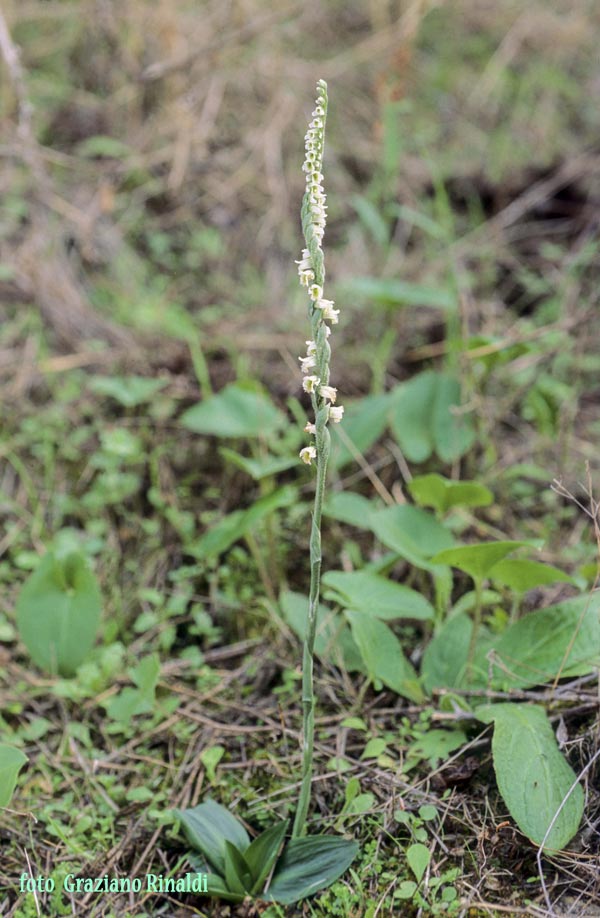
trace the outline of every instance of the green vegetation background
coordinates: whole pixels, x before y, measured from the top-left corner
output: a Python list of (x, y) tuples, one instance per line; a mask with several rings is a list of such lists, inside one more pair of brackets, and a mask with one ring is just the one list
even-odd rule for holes
[[(0, 88), (0, 588), (0, 737), (23, 748), (30, 760), (10, 810), (0, 814), (0, 885), (6, 897), (2, 915), (34, 917), (40, 904), (15, 889), (29, 857), (34, 874), (163, 872), (184, 868), (185, 844), (172, 828), (171, 807), (191, 805), (209, 793), (260, 827), (287, 804), (298, 771), (299, 648), (276, 603), (283, 588), (306, 593), (310, 473), (287, 461), (303, 443), (299, 366), (308, 326), (292, 260), (300, 256), (303, 135), (317, 77), (327, 79), (331, 99), (324, 173), (330, 216), (324, 242), (330, 294), (342, 312), (334, 341), (332, 381), (345, 404), (387, 392), (430, 367), (456, 374), (473, 428), (473, 445), (463, 459), (408, 462), (388, 430), (354, 462), (332, 472), (333, 489), (402, 501), (409, 474), (433, 471), (482, 482), (494, 491), (494, 504), (468, 523), (476, 538), (543, 539), (544, 559), (575, 575), (595, 560), (591, 520), (600, 428), (598, 333), (598, 115), (600, 11), (595, 2), (315, 3), (214, 2), (22, 0), (3, 9), (20, 58), (32, 115), (18, 104), (19, 85), (4, 66)], [(478, 769), (448, 776), (423, 754), (397, 784), (393, 764), (432, 732), (432, 709), (378, 694), (347, 673), (325, 664), (319, 671), (317, 825), (331, 828), (347, 803), (340, 827), (361, 838), (363, 855), (353, 874), (302, 912), (309, 915), (445, 914), (454, 900), (467, 915), (495, 914), (494, 905), (544, 911), (533, 855), (512, 832), (496, 828), (504, 815), (482, 739)], [(51, 680), (33, 667), (16, 636), (14, 609), (20, 587), (46, 547), (76, 544), (92, 559), (104, 594), (102, 640), (75, 680)], [(282, 461), (273, 476), (255, 478), (215, 437), (195, 434), (180, 422), (184, 411), (235, 380), (264, 387), (291, 425), (271, 439), (224, 443), (258, 464), (268, 451)], [(224, 908), (183, 896), (131, 902), (120, 896), (78, 902), (79, 915), (226, 915)], [(440, 896), (399, 902), (395, 884), (413, 877), (402, 855), (408, 841), (433, 843)], [(347, 568), (378, 556), (372, 539), (332, 517), (324, 535), (326, 568)], [(268, 513), (221, 557), (201, 539), (212, 523), (263, 498)], [(554, 865), (564, 906), (599, 893), (589, 866), (566, 859)], [(353, 817), (343, 761), (370, 796), (367, 814)], [(593, 743), (597, 723), (574, 723), (580, 751)], [(561, 597), (561, 584), (528, 597), (529, 609)], [(72, 914), (66, 899), (42, 898), (45, 915)], [(553, 478), (561, 481), (584, 508), (549, 488)], [(365, 724), (356, 734), (339, 725), (350, 713)], [(274, 484), (301, 487), (290, 501)], [(378, 754), (360, 758), (375, 739)]]

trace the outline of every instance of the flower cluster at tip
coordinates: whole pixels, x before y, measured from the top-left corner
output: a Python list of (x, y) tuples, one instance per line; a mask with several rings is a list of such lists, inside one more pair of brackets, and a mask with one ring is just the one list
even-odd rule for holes
[[(305, 160), (301, 169), (306, 173), (306, 187), (302, 207), (302, 223), (306, 246), (303, 250), (301, 260), (297, 261), (300, 284), (307, 289), (310, 300), (310, 314), (313, 337), (306, 342), (307, 354), (299, 358), (303, 375), (303, 390), (311, 395), (316, 423), (307, 423), (305, 431), (319, 439), (319, 434), (329, 420), (336, 423), (342, 420), (344, 410), (342, 406), (334, 407), (337, 395), (337, 389), (329, 385), (329, 370), (330, 348), (328, 340), (332, 329), (325, 323), (338, 324), (339, 310), (334, 308), (334, 301), (324, 297), (324, 260), (321, 246), (326, 223), (326, 197), (322, 185), (323, 179), (322, 166), (327, 106), (327, 87), (325, 81), (318, 80), (316, 106), (305, 137)], [(300, 458), (308, 465), (317, 457), (317, 446), (311, 445), (300, 450)]]

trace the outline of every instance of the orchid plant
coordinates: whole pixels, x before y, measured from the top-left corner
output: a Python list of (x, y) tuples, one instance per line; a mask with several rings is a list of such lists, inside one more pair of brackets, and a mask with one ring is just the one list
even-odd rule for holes
[(326, 222), (326, 196), (323, 189), (323, 157), (328, 99), (326, 81), (318, 80), (316, 105), (305, 138), (305, 157), (303, 167), (306, 183), (301, 212), (305, 247), (297, 264), (301, 284), (308, 291), (311, 338), (306, 341), (306, 356), (299, 357), (303, 378), (302, 389), (310, 395), (315, 418), (304, 429), (315, 439), (300, 451), (300, 460), (309, 465), (316, 464), (316, 481), (310, 540), (310, 560), (311, 572), (306, 633), (303, 650), (302, 701), (303, 718), (302, 767), (299, 797), (290, 839), (285, 843), (290, 820), (280, 820), (251, 841), (245, 826), (224, 807), (211, 800), (184, 811), (176, 811), (191, 845), (203, 857), (189, 856), (198, 872), (207, 873), (206, 887), (210, 895), (237, 902), (249, 897), (286, 904), (291, 904), (328, 887), (346, 871), (358, 853), (357, 842), (333, 835), (305, 835), (314, 766), (314, 719), (315, 703), (313, 669), (321, 570), (321, 521), (330, 446), (329, 422), (337, 423), (342, 420), (344, 408), (336, 405), (337, 389), (330, 385), (331, 326), (338, 323), (339, 312), (332, 301), (324, 296), (325, 269), (322, 245)]

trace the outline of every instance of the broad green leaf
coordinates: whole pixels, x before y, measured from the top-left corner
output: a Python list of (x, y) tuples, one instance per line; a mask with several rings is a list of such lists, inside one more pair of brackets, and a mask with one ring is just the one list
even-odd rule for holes
[(362, 718), (354, 716), (344, 718), (341, 722), (341, 726), (351, 729), (363, 731), (367, 731), (368, 728), (366, 722)]
[(360, 652), (369, 676), (377, 688), (382, 683), (404, 697), (417, 702), (424, 699), (420, 688), (415, 670), (404, 655), (400, 641), (385, 623), (361, 612), (347, 610), (345, 614), (351, 626), (353, 637)]
[(324, 515), (359, 528), (369, 528), (371, 516), (380, 509), (375, 502), (353, 492), (344, 491), (332, 494), (325, 502), (323, 510)]
[(523, 593), (538, 586), (550, 584), (556, 582), (565, 582), (574, 583), (573, 578), (556, 567), (533, 560), (523, 559), (504, 559), (493, 566), (488, 575), (491, 579), (508, 587), (519, 593)]
[(427, 693), (431, 694), (435, 688), (450, 688), (460, 685), (464, 674), (473, 626), (471, 619), (465, 613), (459, 613), (449, 618), (443, 625), (426, 647), (421, 664), (421, 677), (423, 685)]
[(73, 552), (59, 561), (53, 552), (48, 552), (22, 587), (17, 603), (16, 618), (20, 636), (36, 665), (54, 675), (72, 676), (93, 647), (101, 616), (102, 600), (96, 579), (83, 555)]
[(18, 775), (20, 770), (28, 760), (26, 756), (18, 749), (5, 744), (0, 744), (0, 808), (8, 806), (15, 788)]
[(382, 543), (416, 566), (429, 569), (433, 566), (428, 562), (432, 555), (454, 545), (454, 539), (450, 532), (428, 511), (405, 504), (383, 509), (371, 517), (371, 529)]
[(340, 817), (351, 815), (360, 815), (371, 810), (375, 802), (375, 796), (371, 793), (360, 793), (360, 783), (358, 779), (354, 777), (349, 779), (345, 791), (345, 802), (340, 814)]
[(135, 376), (128, 376), (124, 377), (118, 376), (111, 377), (95, 376), (88, 383), (90, 390), (97, 394), (110, 396), (125, 408), (132, 408), (150, 402), (157, 393), (167, 385), (168, 380)]
[(475, 580), (480, 580), (488, 576), (491, 569), (509, 554), (518, 548), (529, 543), (521, 541), (497, 541), (486, 543), (479, 543), (452, 548), (438, 552), (431, 560), (435, 563), (447, 565), (458, 568), (468, 574)]
[(291, 840), (285, 848), (277, 864), (268, 892), (263, 898), (286, 905), (290, 905), (328, 887), (346, 871), (359, 852), (358, 843), (340, 837), (330, 836), (310, 836)]
[(403, 771), (408, 772), (422, 761), (427, 761), (431, 768), (435, 770), (441, 761), (445, 761), (453, 751), (459, 748), (467, 742), (467, 735), (461, 729), (445, 730), (429, 729), (423, 736), (411, 743), (408, 750)]
[(229, 890), (223, 878), (216, 874), (204, 871), (201, 872), (206, 875), (207, 879), (206, 887), (208, 896), (236, 903), (242, 902), (246, 897), (245, 893), (240, 894)]
[(223, 878), (217, 874), (211, 873), (207, 862), (202, 858), (198, 857), (190, 851), (187, 856), (188, 861), (196, 873), (202, 877), (206, 876), (207, 895), (215, 898), (219, 898), (227, 901), (239, 903), (246, 897), (244, 894), (237, 894), (229, 890)]
[(363, 453), (377, 441), (387, 426), (390, 397), (388, 393), (379, 395), (367, 396), (346, 406), (343, 425), (332, 425), (331, 435), (332, 439), (332, 446), (330, 462), (333, 467), (338, 468), (355, 461), (354, 453), (347, 444), (346, 440), (350, 441), (354, 447), (354, 451)]
[(323, 576), (323, 585), (333, 590), (340, 598), (340, 602), (347, 608), (354, 609), (384, 620), (390, 620), (404, 618), (426, 620), (434, 618), (434, 608), (419, 592), (381, 576), (363, 571), (352, 572), (330, 571)]
[(261, 520), (272, 512), (284, 506), (289, 506), (297, 500), (297, 489), (292, 486), (285, 486), (259, 499), (246, 510), (238, 510), (226, 516), (203, 534), (198, 540), (188, 545), (186, 550), (196, 557), (203, 558), (220, 554), (254, 528)]
[(132, 678), (138, 687), (139, 691), (148, 699), (153, 701), (156, 686), (160, 672), (160, 660), (158, 654), (154, 653), (143, 658), (136, 667), (132, 670)]
[(376, 800), (375, 795), (369, 792), (365, 792), (357, 795), (349, 804), (347, 808), (344, 812), (345, 815), (361, 815), (367, 813), (372, 810)]
[(375, 795), (369, 792), (365, 792), (357, 795), (342, 811), (341, 816), (355, 816), (362, 815), (369, 812), (373, 809), (376, 800)]
[(444, 287), (413, 283), (397, 279), (387, 279), (372, 277), (355, 277), (342, 285), (352, 293), (362, 298), (367, 298), (384, 305), (395, 306), (424, 306), (454, 311), (456, 307), (456, 295), (452, 290)]
[(502, 691), (512, 688), (524, 688), (548, 682), (560, 675), (564, 677), (587, 674), (600, 666), (600, 592), (595, 592), (590, 596), (580, 596), (529, 614), (509, 627), (476, 655), (474, 668), (478, 674), (478, 683)]
[(243, 854), (229, 841), (225, 840), (224, 845), (224, 853), (225, 881), (228, 889), (237, 894), (250, 894), (253, 885), (252, 874)]
[(422, 880), (429, 863), (431, 855), (430, 851), (424, 844), (418, 843), (414, 843), (409, 846), (406, 852), (407, 861), (418, 883)]
[[(364, 664), (345, 620), (342, 616), (320, 603), (318, 610), (315, 646), (315, 653), (323, 659), (330, 659), (336, 666), (342, 663), (349, 672), (365, 672)], [(306, 636), (308, 607), (308, 600), (306, 595), (285, 590), (279, 597), (281, 610), (284, 618), (302, 642)]]
[(160, 660), (158, 654), (154, 653), (144, 657), (133, 670), (131, 675), (138, 688), (126, 687), (116, 696), (108, 700), (105, 705), (108, 714), (112, 719), (121, 723), (127, 724), (134, 715), (153, 712), (155, 701), (155, 691), (160, 673)]
[(361, 756), (361, 760), (371, 759), (375, 759), (385, 752), (387, 745), (386, 740), (380, 737), (374, 737), (369, 739)]
[(200, 753), (199, 758), (206, 771), (207, 778), (211, 784), (216, 780), (216, 771), (217, 767), (224, 755), (226, 751), (225, 747), (218, 744), (208, 746)]
[(273, 476), (281, 472), (298, 466), (299, 460), (297, 455), (285, 457), (270, 455), (265, 456), (257, 459), (246, 457), (229, 448), (222, 447), (218, 451), (223, 457), (244, 471), (255, 480), (260, 480), (264, 478)]
[(414, 881), (404, 880), (396, 888), (394, 893), (395, 897), (401, 900), (405, 900), (412, 899), (418, 887)]
[(442, 373), (436, 375), (436, 385), (434, 398), (432, 424), (433, 438), (435, 452), (443, 462), (450, 463), (464, 455), (475, 441), (476, 435), (471, 418), (465, 412), (461, 405), (461, 394), (459, 381), (450, 376)]
[(275, 824), (264, 831), (256, 838), (252, 842), (244, 853), (244, 857), (252, 872), (253, 884), (251, 891), (252, 895), (259, 895), (262, 891), (266, 880), (275, 862), (288, 827), (290, 820), (284, 820)]
[(436, 374), (432, 371), (424, 371), (407, 382), (396, 387), (393, 393), (393, 404), (390, 420), (390, 427), (395, 438), (408, 460), (417, 463), (424, 462), (431, 456), (434, 446), (433, 434), (431, 426), (436, 385)]
[(432, 805), (424, 805), (419, 808), (418, 813), (420, 818), (425, 821), (432, 821), (438, 818), (439, 814), (437, 808)]
[(474, 481), (451, 481), (436, 473), (414, 477), (408, 485), (408, 491), (418, 505), (432, 508), (443, 515), (455, 506), (472, 507), (489, 506), (493, 501), (493, 493), (483, 485)]
[[(584, 794), (579, 784), (570, 792), (577, 777), (559, 750), (551, 725), (544, 710), (540, 707), (526, 704), (505, 703), (477, 708), (477, 717), (485, 723), (494, 722), (492, 750), (495, 771), (499, 790), (512, 816), (519, 827), (537, 846), (542, 844), (554, 817), (558, 814), (544, 845), (545, 850), (560, 850), (566, 846), (578, 829), (583, 812)], [(566, 801), (559, 814), (562, 801)]]
[(197, 806), (183, 811), (175, 810), (175, 814), (182, 822), (185, 834), (192, 847), (203, 854), (211, 865), (223, 876), (225, 872), (225, 842), (228, 841), (243, 853), (250, 846), (250, 838), (241, 823), (228, 810), (210, 799)]
[(414, 462), (424, 462), (435, 452), (442, 461), (449, 463), (463, 455), (471, 446), (475, 438), (472, 422), (460, 408), (460, 384), (454, 377), (427, 369), (407, 382), (397, 386), (390, 395), (392, 406), (390, 416), (390, 424), (393, 434), (408, 460)]
[(247, 388), (238, 383), (233, 383), (224, 388), (221, 392), (208, 398), (187, 410), (181, 417), (182, 425), (195, 433), (215, 435), (221, 437), (258, 437), (265, 436), (281, 428), (285, 422), (285, 417), (266, 395), (254, 388)]
[(357, 777), (353, 777), (348, 780), (346, 785), (345, 792), (345, 806), (349, 805), (352, 800), (360, 793), (360, 782)]

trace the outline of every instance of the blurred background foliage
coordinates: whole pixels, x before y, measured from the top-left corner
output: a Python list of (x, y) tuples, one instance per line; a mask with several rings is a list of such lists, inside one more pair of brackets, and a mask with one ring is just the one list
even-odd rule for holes
[[(315, 79), (322, 75), (330, 84), (332, 103), (326, 161), (330, 216), (327, 238), (329, 275), (332, 285), (363, 275), (436, 282), (444, 270), (448, 243), (453, 242), (453, 261), (469, 259), (476, 274), (468, 279), (478, 308), (488, 316), (512, 299), (530, 300), (539, 294), (509, 236), (529, 207), (473, 240), (472, 235), (526, 189), (566, 168), (554, 186), (558, 195), (578, 181), (578, 194), (586, 195), (590, 164), (581, 156), (597, 142), (597, 44), (599, 12), (596, 3), (453, 2), (285, 3), (275, 10), (259, 0), (213, 3), (30, 0), (6, 5), (13, 40), (21, 47), (26, 89), (33, 107), (32, 136), (39, 144), (39, 170), (32, 176), (31, 152), (18, 129), (14, 87), (4, 74), (0, 98), (3, 138), (1, 255), (5, 318), (15, 315), (9, 300), (29, 295), (62, 342), (72, 346), (91, 336), (122, 344), (127, 340), (99, 320), (184, 338), (197, 333), (207, 349), (229, 348), (243, 333), (245, 358), (260, 367), (268, 350), (285, 346), (304, 319), (303, 301), (289, 264), (299, 248), (298, 209), (302, 188), (302, 135)], [(338, 302), (347, 310), (343, 336), (359, 341), (376, 322), (368, 303), (351, 294)], [(280, 388), (296, 389), (287, 366), (271, 367)], [(40, 206), (45, 210), (43, 227), (36, 219)]]
[[(402, 504), (413, 473), (436, 472), (489, 485), (496, 499), (480, 516), (459, 518), (455, 528), (478, 536), (545, 540), (545, 560), (593, 580), (595, 565), (589, 518), (600, 428), (598, 281), (600, 7), (595, 0), (447, 0), (281, 0), (2, 0), (0, 91), (0, 580), (0, 728), (49, 767), (35, 817), (70, 850), (105, 853), (128, 822), (119, 806), (154, 795), (144, 856), (152, 857), (165, 809), (202, 786), (200, 752), (214, 745), (214, 729), (198, 719), (218, 694), (218, 716), (255, 723), (260, 704), (279, 730), (280, 708), (297, 704), (296, 643), (275, 609), (281, 590), (306, 592), (310, 475), (296, 460), (304, 421), (297, 356), (307, 335), (306, 302), (292, 261), (300, 256), (303, 137), (318, 77), (329, 82), (330, 110), (325, 158), (327, 294), (342, 311), (334, 340), (332, 377), (363, 455), (338, 442), (326, 536), (327, 564), (347, 570), (373, 560), (385, 567), (385, 552), (357, 529), (377, 502)], [(49, 696), (17, 643), (13, 609), (20, 585), (45, 549), (59, 539), (74, 542), (95, 564), (104, 597), (103, 645), (75, 682), (59, 681)], [(119, 756), (112, 733), (129, 729), (97, 710), (115, 711), (114, 684), (145, 654), (169, 688), (150, 728), (129, 742), (146, 757), (147, 769), (124, 757), (120, 772), (101, 776), (110, 798), (98, 830), (96, 777), (85, 783), (86, 800), (71, 797), (81, 772), (62, 756), (64, 703), (89, 705), (71, 735), (94, 756)], [(267, 764), (259, 735), (252, 777), (233, 731), (219, 738), (231, 759), (221, 791), (263, 813), (264, 790), (294, 772), (286, 735)], [(338, 713), (365, 700), (347, 674), (326, 671), (321, 689)], [(237, 380), (273, 400), (270, 430), (233, 388), (217, 403), (206, 398)], [(219, 410), (233, 400), (230, 422), (251, 428), (235, 451), (218, 446)], [(470, 838), (483, 838), (489, 818), (481, 793), (461, 823)], [(450, 402), (439, 429), (426, 428), (428, 391), (438, 386)], [(161, 719), (200, 691), (201, 708), (160, 734)], [(502, 853), (524, 882), (535, 870), (508, 841)], [(448, 441), (448, 414), (465, 418), (463, 449)], [(410, 390), (414, 440), (407, 439), (406, 415), (387, 416)], [(13, 845), (0, 877), (6, 888), (23, 859)], [(389, 771), (371, 779), (382, 809), (389, 803)], [(340, 812), (335, 787), (319, 797), (320, 813)], [(123, 867), (139, 862), (134, 834), (122, 843)], [(404, 717), (400, 743), (414, 742), (419, 730)], [(177, 768), (157, 772), (154, 745)], [(485, 894), (508, 902), (494, 875)], [(336, 717), (327, 753), (337, 762)], [(375, 860), (379, 827), (368, 826)], [(565, 478), (558, 494), (547, 487), (553, 478)]]

